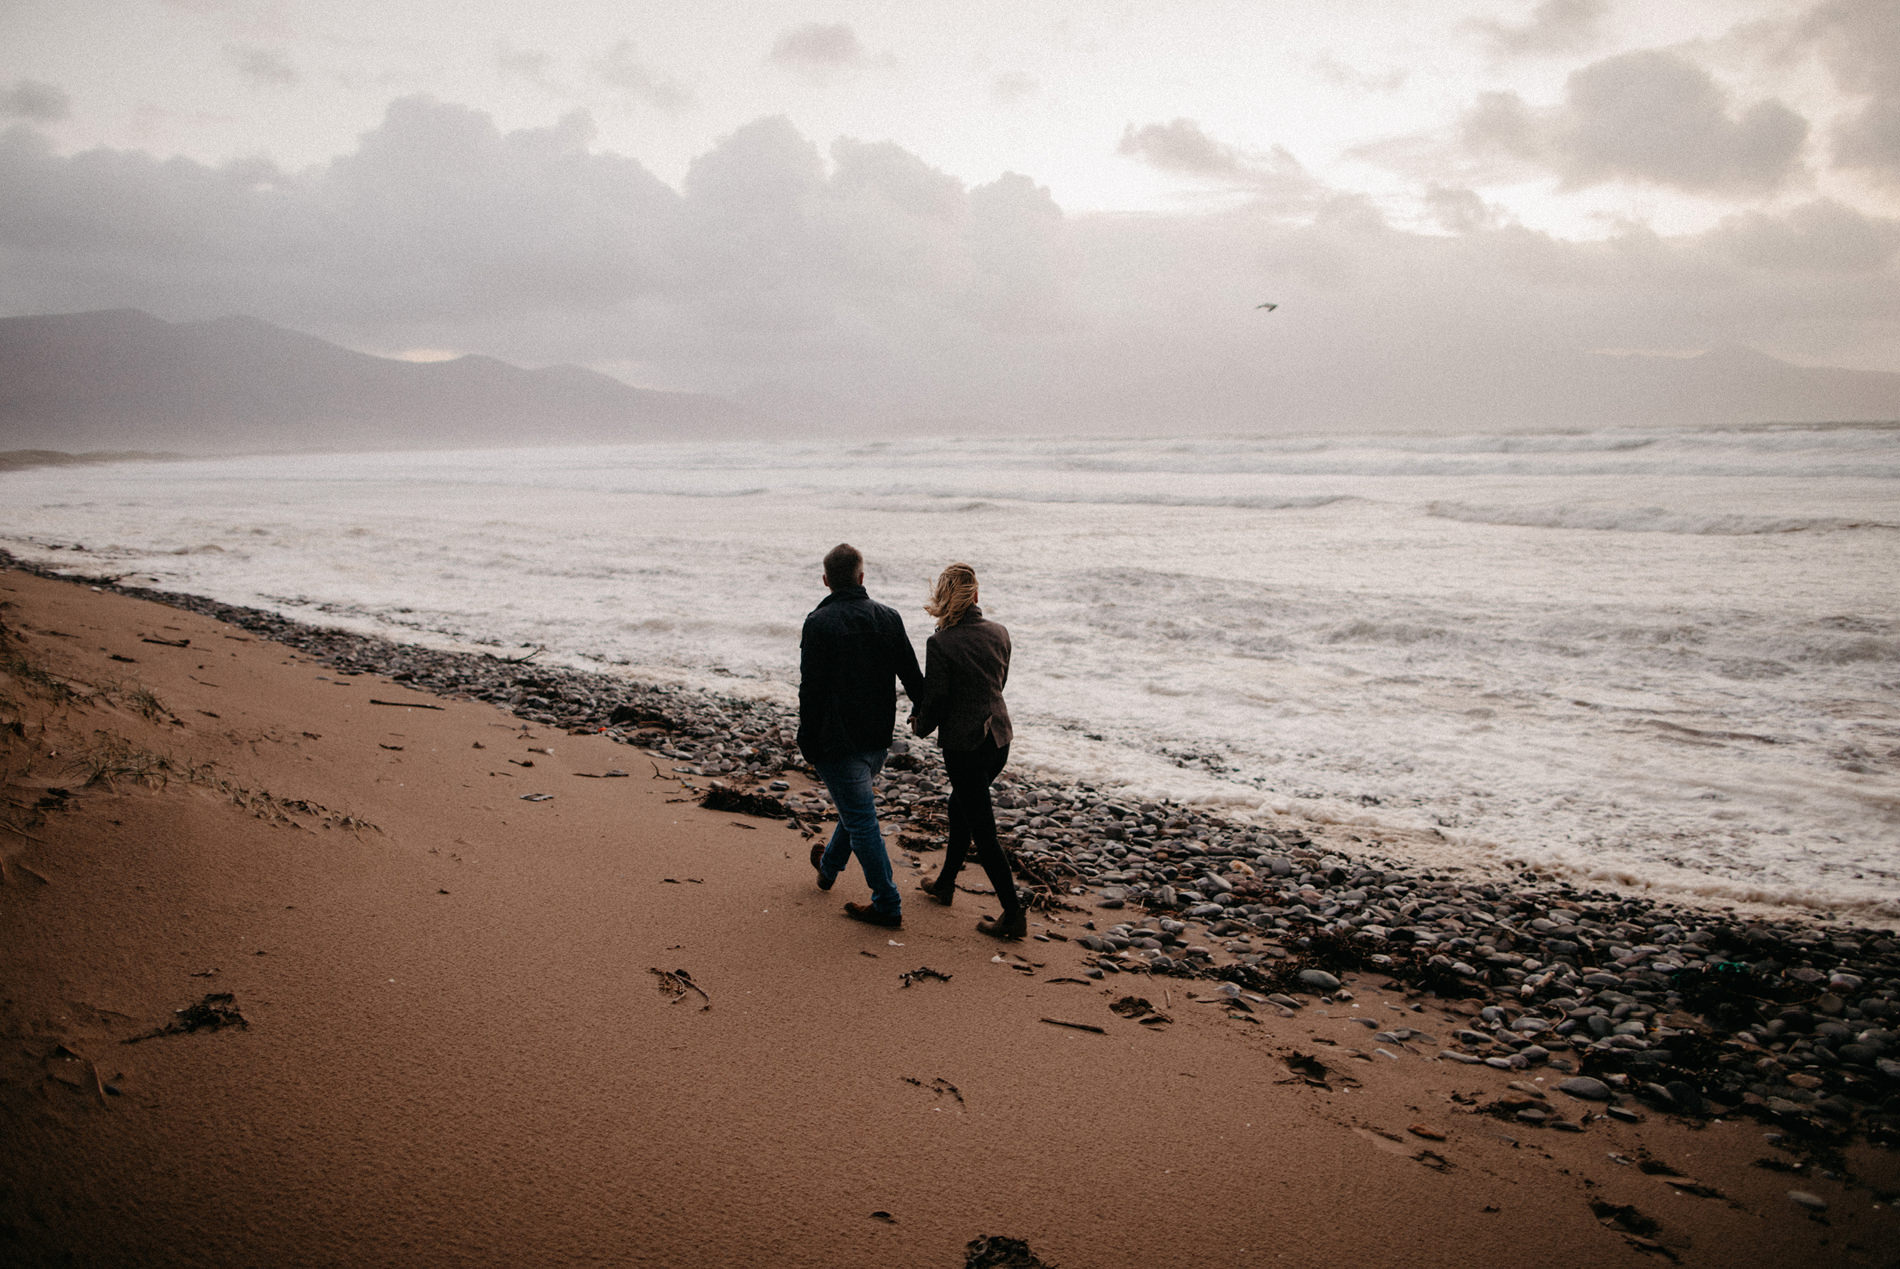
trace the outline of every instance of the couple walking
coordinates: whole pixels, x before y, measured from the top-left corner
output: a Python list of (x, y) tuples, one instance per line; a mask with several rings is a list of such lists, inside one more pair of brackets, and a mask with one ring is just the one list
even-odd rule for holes
[(1008, 630), (981, 615), (976, 575), (967, 563), (951, 563), (939, 577), (924, 610), (937, 619), (921, 674), (899, 612), (870, 599), (865, 589), (862, 554), (842, 543), (824, 557), (824, 582), (830, 593), (804, 621), (801, 644), (799, 748), (820, 775), (836, 807), (838, 824), (828, 843), (814, 845), (810, 854), (820, 888), (829, 890), (852, 855), (857, 857), (871, 891), (870, 904), (845, 903), (845, 915), (873, 925), (901, 927), (901, 901), (878, 823), (873, 784), (887, 756), (895, 725), (895, 684), (900, 682), (912, 702), (911, 729), (921, 737), (936, 730), (950, 787), (946, 859), (937, 877), (920, 887), (937, 903), (948, 906), (954, 900), (956, 876), (972, 843), (1004, 909), (998, 919), (979, 921), (978, 930), (997, 938), (1020, 939), (1026, 934), (1026, 918), (997, 836), (989, 787), (1006, 764), (1013, 731), (1002, 694), (1011, 654)]

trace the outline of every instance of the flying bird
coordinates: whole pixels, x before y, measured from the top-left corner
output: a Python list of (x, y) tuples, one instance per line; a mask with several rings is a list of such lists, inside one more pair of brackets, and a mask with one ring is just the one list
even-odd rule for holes
[(1273, 302), (1265, 302), (1256, 306), (1257, 309), (1263, 309), (1269, 311), (1277, 310), (1278, 304)]

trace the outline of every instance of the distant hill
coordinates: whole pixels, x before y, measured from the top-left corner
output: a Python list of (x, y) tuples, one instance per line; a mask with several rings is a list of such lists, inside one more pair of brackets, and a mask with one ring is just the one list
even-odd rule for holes
[[(1900, 420), (1900, 373), (1797, 366), (1741, 346), (1723, 345), (1691, 358), (1594, 355), (1578, 379), (1581, 392), (1598, 414), (1628, 425), (1676, 425), (1753, 423), (1880, 422)], [(1738, 415), (1736, 401), (1745, 402), (1745, 413)]]
[(640, 389), (574, 365), (530, 370), (478, 355), (420, 364), (364, 354), (248, 317), (171, 324), (135, 309), (0, 319), (0, 449), (161, 450), (185, 452), (361, 450), (583, 444), (744, 434), (760, 424), (743, 406), (717, 397)]

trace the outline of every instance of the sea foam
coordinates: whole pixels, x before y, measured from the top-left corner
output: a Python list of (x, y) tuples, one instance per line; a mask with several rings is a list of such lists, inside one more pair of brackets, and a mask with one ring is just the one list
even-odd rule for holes
[(1147, 794), (1367, 826), (1452, 861), (1528, 864), (1708, 899), (1797, 903), (1862, 914), (1900, 915), (1900, 497), (1900, 429), (1833, 427), (1580, 433), (1540, 436), (901, 439), (256, 458), (21, 471), (0, 476), (0, 544), (21, 556), (425, 643), (547, 649), (544, 657), (793, 702), (799, 620), (821, 596), (817, 559), (840, 539), (865, 549), (872, 593), (903, 611), (921, 648), (928, 582), (953, 558), (976, 565), (987, 612), (1011, 628), (1016, 650), (1008, 696), (1019, 725), (1014, 762)]

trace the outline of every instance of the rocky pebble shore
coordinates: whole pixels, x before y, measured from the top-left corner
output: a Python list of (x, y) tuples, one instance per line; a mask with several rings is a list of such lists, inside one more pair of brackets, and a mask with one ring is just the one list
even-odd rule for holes
[[(1558, 1091), (1613, 1116), (1751, 1114), (1778, 1127), (1792, 1142), (1835, 1143), (1858, 1131), (1887, 1146), (1900, 1144), (1900, 943), (1893, 931), (1687, 908), (1525, 873), (1506, 880), (1424, 868), (1317, 841), (1294, 822), (1245, 823), (1187, 805), (1006, 772), (997, 789), (998, 819), (1035, 909), (1078, 912), (1091, 977), (1165, 975), (1202, 981), (1208, 1000), (1238, 1017), (1350, 998), (1354, 977), (1451, 1002), (1463, 1025), (1443, 1036), (1397, 1027), (1372, 1037), (1386, 1052), (1514, 1071), (1549, 1067)], [(344, 675), (374, 673), (431, 693), (493, 702), (536, 724), (610, 735), (641, 748), (720, 809), (779, 818), (813, 836), (830, 807), (794, 746), (795, 720), (774, 704), (478, 653), (438, 651), (304, 624), (272, 613), (92, 579), (93, 584), (211, 616), (314, 656)], [(895, 840), (913, 854), (942, 847), (947, 786), (934, 749), (896, 743), (880, 801)]]

